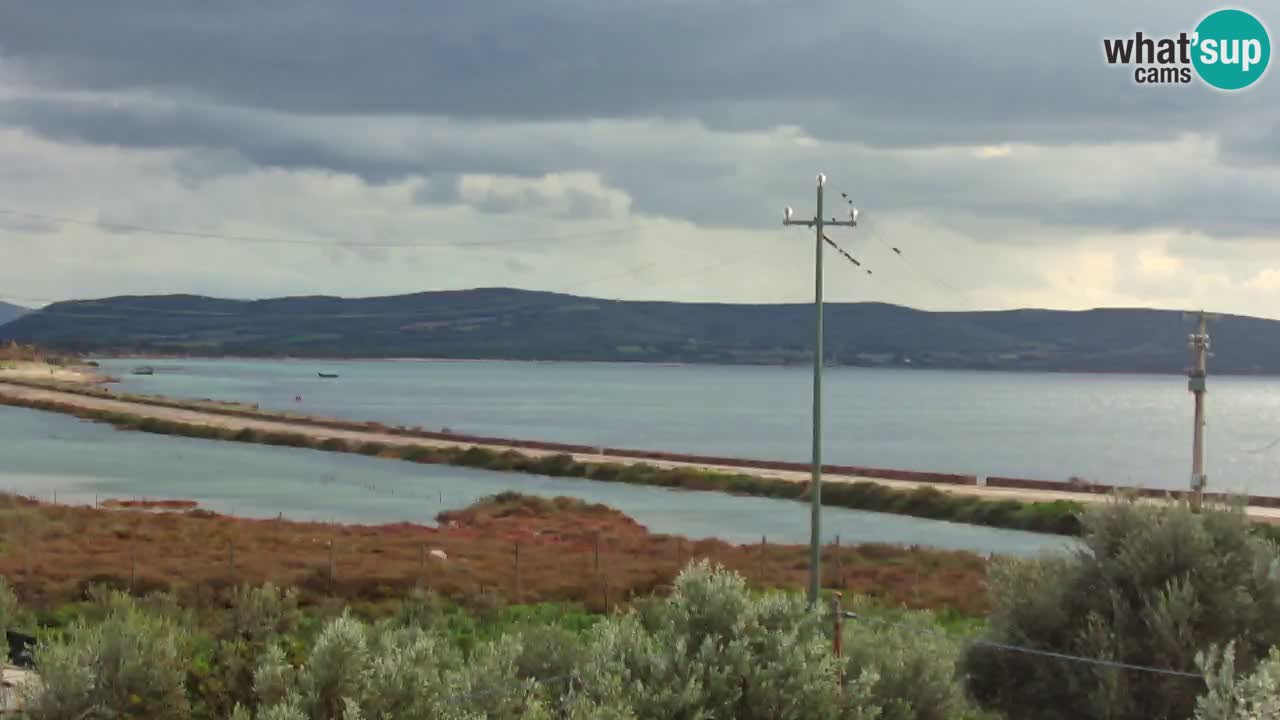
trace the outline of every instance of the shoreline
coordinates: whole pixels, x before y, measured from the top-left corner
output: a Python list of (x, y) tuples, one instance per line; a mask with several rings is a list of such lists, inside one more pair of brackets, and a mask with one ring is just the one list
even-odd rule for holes
[[(464, 363), (555, 364), (586, 365), (632, 365), (691, 368), (696, 367), (804, 369), (812, 368), (811, 362), (769, 363), (762, 362), (668, 361), (629, 360), (620, 358), (604, 360), (523, 359), (513, 358), (386, 356), (295, 356), (223, 354), (214, 355), (153, 353), (110, 354), (86, 353), (88, 359), (153, 361), (162, 360), (225, 360), (248, 361), (327, 362), (387, 362)], [(1017, 367), (950, 367), (910, 365), (870, 365), (829, 363), (823, 366), (827, 370), (878, 370), (924, 372), (1073, 375), (1085, 376), (1152, 377), (1186, 378), (1185, 373), (1168, 371), (1111, 370)], [(1222, 378), (1280, 379), (1280, 372), (1245, 372), (1215, 371), (1215, 377)]]
[[(115, 381), (81, 367), (82, 376), (67, 385), (49, 384), (42, 378), (20, 379), (18, 385), (84, 397), (105, 399), (159, 409), (158, 419), (179, 420), (165, 411), (186, 411), (258, 421), (292, 424), (294, 430), (313, 430), (307, 434), (319, 442), (329, 438), (318, 430), (392, 435), (403, 440), (424, 440), (430, 444), (457, 447), (477, 446), (496, 451), (531, 451), (537, 456), (568, 454), (579, 462), (606, 462), (626, 465), (644, 463), (672, 469), (686, 468), (723, 473), (739, 473), (809, 484), (811, 471), (809, 463), (718, 456), (473, 435), (448, 430), (432, 431), (421, 427), (389, 426), (383, 423), (308, 415), (284, 410), (267, 410), (237, 401), (172, 398), (165, 396), (115, 392), (99, 385)], [(1001, 476), (988, 476), (823, 463), (824, 482), (874, 482), (896, 490), (912, 491), (927, 487), (994, 500), (1015, 500), (1023, 502), (1099, 502), (1114, 492), (1132, 493), (1145, 498), (1182, 498), (1187, 491), (1139, 486), (1122, 486), (1073, 480), (1063, 481)], [(1250, 509), (1277, 509), (1275, 513), (1255, 513), (1259, 517), (1280, 521), (1280, 497), (1224, 493), (1205, 493), (1208, 500), (1227, 501), (1238, 496), (1245, 499)], [(0, 392), (6, 378), (0, 373)]]
[[(600, 448), (475, 437), (295, 415), (274, 414), (231, 403), (173, 400), (150, 396), (116, 395), (109, 390), (84, 386), (60, 388), (37, 382), (4, 383), (0, 378), (0, 403), (79, 416), (128, 430), (362, 454), (393, 459), (609, 481), (807, 501), (810, 477), (807, 464), (711, 458)], [(1087, 503), (1107, 501), (1111, 494), (1054, 487), (1044, 481), (991, 478), (998, 484), (978, 484), (977, 477), (869, 469), (831, 466), (824, 473), (824, 504), (843, 507), (1010, 529), (1069, 535), (1078, 532), (1077, 512)], [(1280, 524), (1280, 507), (1250, 506), (1246, 511), (1255, 520)], [(1176, 496), (1175, 491), (1148, 491), (1148, 498)]]
[[(448, 434), (361, 428), (359, 424), (274, 418), (234, 406), (200, 402), (201, 410), (187, 404), (159, 401), (145, 402), (113, 396), (111, 392), (86, 388), (57, 389), (46, 386), (0, 382), (0, 404), (62, 413), (112, 425), (120, 429), (207, 439), (351, 453), (387, 459), (563, 477), (803, 501), (808, 502), (809, 471), (730, 466), (646, 457), (630, 457), (599, 452), (567, 452), (535, 443), (501, 444)], [(824, 505), (1067, 536), (1078, 532), (1078, 499), (1022, 490), (956, 485), (945, 492), (935, 483), (879, 479), (831, 474), (824, 479)]]

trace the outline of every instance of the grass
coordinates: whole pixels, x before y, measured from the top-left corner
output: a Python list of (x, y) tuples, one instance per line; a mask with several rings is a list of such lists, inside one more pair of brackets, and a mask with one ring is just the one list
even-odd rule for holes
[[(52, 505), (0, 494), (0, 572), (29, 606), (46, 609), (84, 598), (89, 587), (100, 584), (141, 593), (164, 590), (197, 607), (238, 584), (269, 582), (298, 589), (310, 603), (333, 597), (368, 609), (399, 599), (416, 587), (429, 589), (459, 605), (472, 608), (531, 603), (576, 603), (596, 613), (628, 603), (631, 598), (664, 592), (685, 563), (704, 556), (743, 574), (756, 587), (804, 588), (807, 582), (807, 546), (740, 544), (653, 534), (619, 511), (569, 498), (532, 498), (509, 492), (461, 510), (440, 513), (441, 528), (405, 523), (371, 526), (234, 518), (203, 511), (165, 512)], [(971, 553), (879, 545), (824, 548), (824, 579), (830, 588), (868, 596), (887, 606), (943, 609), (974, 617), (987, 611), (984, 558)], [(431, 550), (443, 551), (447, 559), (433, 558)]]

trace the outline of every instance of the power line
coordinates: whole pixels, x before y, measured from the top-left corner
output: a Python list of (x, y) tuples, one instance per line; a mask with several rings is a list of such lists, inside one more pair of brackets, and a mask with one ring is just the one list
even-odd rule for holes
[[(1104, 667), (1178, 677), (1193, 678), (1203, 681), (1203, 676), (1197, 673), (1082, 656), (980, 639), (972, 639), (968, 641), (973, 645), (994, 649)], [(857, 620), (861, 622), (872, 623), (939, 637), (951, 637), (930, 628), (916, 627), (863, 615), (850, 611), (843, 611), (843, 617)]]
[(856, 266), (864, 270), (867, 275), (873, 275), (872, 271), (868, 268), (863, 267), (862, 263), (860, 262), (833, 241), (824, 233), (823, 236), (824, 241), (826, 242), (834, 248), (842, 255)]
[[(968, 296), (969, 293), (956, 287), (944, 279), (936, 275), (917, 263), (912, 261), (900, 247), (891, 244), (884, 240), (875, 228), (873, 221), (872, 226), (866, 228), (867, 232), (873, 239), (895, 255), (911, 270), (935, 285), (952, 293), (959, 295)], [(841, 197), (847, 202), (849, 206), (853, 207), (852, 201), (847, 194), (842, 192)]]
[(560, 234), (529, 238), (517, 237), (495, 240), (466, 243), (456, 243), (433, 241), (393, 242), (327, 242), (297, 238), (233, 235), (161, 228), (123, 223), (111, 223), (98, 220), (85, 220), (0, 208), (0, 215), (93, 227), (114, 232), (132, 232), (221, 241), (267, 244), (283, 244), (337, 249), (384, 248), (419, 248), (423, 247), (458, 248), (504, 246), (540, 243), (571, 239), (582, 239), (611, 234), (628, 234), (641, 230), (638, 226), (632, 225), (609, 229)]
[(1280, 438), (1277, 438), (1268, 444), (1260, 448), (1244, 451), (1249, 454), (1259, 454), (1267, 451), (1273, 448), (1280, 443)]

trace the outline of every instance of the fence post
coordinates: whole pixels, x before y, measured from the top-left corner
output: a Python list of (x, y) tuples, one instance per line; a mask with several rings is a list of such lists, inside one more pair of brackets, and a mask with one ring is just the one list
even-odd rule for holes
[(334, 581), (335, 549), (335, 544), (333, 540), (329, 540), (327, 544), (328, 546), (328, 577), (331, 587)]
[(520, 603), (522, 593), (521, 583), (520, 560), (520, 544), (517, 540), (514, 544), (514, 582), (515, 600), (516, 604)]
[(594, 572), (598, 575), (600, 572), (600, 535), (598, 531), (594, 535)]
[(842, 615), (843, 613), (841, 603), (842, 593), (834, 592), (832, 599), (833, 627), (833, 651), (836, 658), (842, 657)]
[(767, 536), (762, 534), (760, 550), (758, 560), (758, 574), (759, 580), (762, 586), (766, 585), (765, 566), (767, 542)]
[(835, 557), (836, 569), (835, 576), (837, 583), (837, 587), (843, 590), (844, 588), (844, 580), (842, 570), (841, 545), (839, 534), (835, 538)]

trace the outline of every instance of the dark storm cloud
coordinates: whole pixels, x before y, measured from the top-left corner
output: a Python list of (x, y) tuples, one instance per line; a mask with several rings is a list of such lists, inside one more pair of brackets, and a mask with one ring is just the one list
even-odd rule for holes
[(142, 89), (210, 98), (223, 103), (299, 113), (396, 114), (523, 120), (653, 116), (698, 118), (715, 127), (758, 128), (781, 123), (804, 125), (813, 134), (892, 145), (972, 142), (1112, 140), (1213, 128), (1223, 112), (1241, 113), (1264, 108), (1263, 92), (1229, 98), (1196, 89), (1137, 89), (1122, 68), (1108, 68), (1102, 60), (1101, 39), (1140, 30), (1171, 33), (1186, 29), (1204, 12), (1196, 2), (1078, 3), (913, 0), (899, 3), (860, 3), (826, 0), (801, 6), (758, 0), (655, 0), (623, 3), (562, 0), (482, 2), (386, 2), (357, 4), (324, 0), (277, 2), (164, 3), (45, 0), (38, 3), (6, 3), (0, 10), (0, 45), (6, 57), (47, 86), (114, 91)]
[[(634, 210), (713, 226), (754, 227), (774, 223), (784, 203), (805, 209), (813, 199), (804, 189), (815, 168), (825, 168), (868, 209), (1038, 221), (1046, 224), (1122, 230), (1176, 226), (1224, 236), (1271, 233), (1280, 221), (1280, 186), (1264, 169), (1280, 166), (1280, 131), (1267, 111), (1280, 97), (1280, 80), (1273, 75), (1247, 94), (1216, 93), (1200, 87), (1137, 88), (1125, 69), (1105, 66), (1100, 41), (1140, 30), (1165, 35), (1189, 28), (1205, 9), (1194, 2), (1082, 3), (913, 0), (893, 4), (825, 0), (802, 7), (760, 0), (651, 0), (647, 2), (388, 2), (357, 4), (329, 1), (169, 3), (47, 0), (0, 5), (0, 59), (30, 84), (0, 102), (0, 123), (71, 143), (188, 150), (173, 161), (181, 181), (193, 185), (258, 166), (345, 172), (377, 184), (410, 176), (425, 178), (415, 197), (424, 205), (460, 202), (459, 178), (480, 172), (537, 179), (549, 173), (588, 170), (632, 197)], [(1104, 180), (1118, 170), (1103, 159), (1063, 182), (1049, 157), (1030, 163), (877, 154), (869, 149), (1019, 142), (1056, 146), (1170, 139), (1189, 131), (1218, 136), (1222, 160), (1240, 172), (1213, 167), (1141, 174), (1119, 193), (1094, 190), (1091, 173)], [(833, 144), (759, 147), (706, 129), (757, 130), (794, 125)], [(539, 204), (536, 194), (485, 195), (472, 203), (488, 212), (523, 212)], [(570, 189), (567, 218), (595, 217), (609, 211), (601, 196)], [(652, 117), (667, 123), (655, 132), (643, 125)]]

